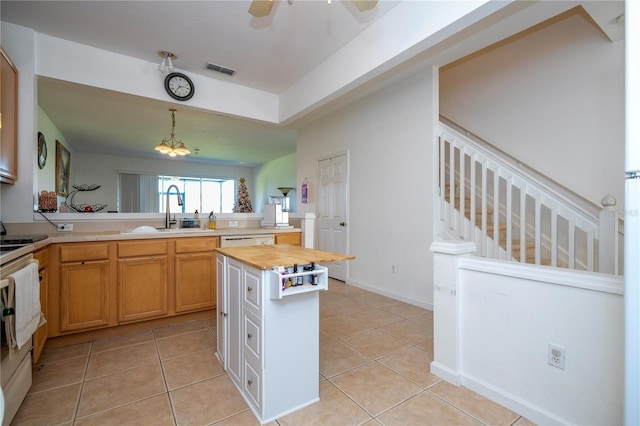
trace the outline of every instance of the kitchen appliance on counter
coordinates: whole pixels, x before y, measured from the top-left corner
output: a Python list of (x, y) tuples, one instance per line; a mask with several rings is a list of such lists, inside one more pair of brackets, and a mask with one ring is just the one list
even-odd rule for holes
[(285, 227), (289, 226), (290, 198), (289, 200), (288, 193), (294, 188), (288, 187), (281, 187), (277, 188), (283, 193), (283, 196), (269, 196), (268, 204), (264, 206), (264, 217), (262, 227)]

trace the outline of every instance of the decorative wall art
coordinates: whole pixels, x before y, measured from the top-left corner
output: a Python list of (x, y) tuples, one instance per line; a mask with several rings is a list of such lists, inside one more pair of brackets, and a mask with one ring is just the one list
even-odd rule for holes
[(56, 191), (57, 195), (64, 196), (68, 195), (70, 187), (69, 181), (70, 177), (70, 152), (56, 139)]

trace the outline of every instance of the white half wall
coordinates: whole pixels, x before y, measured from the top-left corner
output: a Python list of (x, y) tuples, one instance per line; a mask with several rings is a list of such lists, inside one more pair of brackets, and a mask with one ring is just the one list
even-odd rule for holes
[[(434, 286), (436, 290), (434, 313), (435, 358), (430, 371), (444, 379), (464, 386), (520, 414), (538, 424), (554, 424), (605, 425), (623, 424), (624, 378), (624, 279), (618, 276), (483, 259), (456, 252), (455, 247), (469, 243), (459, 242), (434, 242)], [(549, 343), (565, 348), (565, 366), (564, 371), (548, 364)]]
[(320, 158), (349, 150), (349, 217), (347, 221), (351, 253), (357, 259), (350, 261), (348, 283), (426, 308), (432, 307), (431, 260), (429, 245), (433, 239), (431, 202), (433, 189), (432, 169), (434, 116), (434, 70), (429, 69), (415, 74), (387, 88), (340, 109), (300, 129), (298, 143), (298, 186), (307, 178), (309, 182), (310, 199), (308, 204), (300, 204), (300, 195), (296, 193), (299, 213), (316, 213), (318, 193), (317, 162)]

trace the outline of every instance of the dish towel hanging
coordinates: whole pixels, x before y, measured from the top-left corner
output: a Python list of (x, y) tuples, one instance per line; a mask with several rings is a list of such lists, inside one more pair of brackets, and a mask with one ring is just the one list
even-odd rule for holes
[(42, 315), (40, 302), (38, 264), (37, 262), (33, 262), (16, 272), (9, 275), (8, 279), (13, 280), (15, 296), (15, 342), (18, 349), (28, 342), (32, 335), (40, 325)]

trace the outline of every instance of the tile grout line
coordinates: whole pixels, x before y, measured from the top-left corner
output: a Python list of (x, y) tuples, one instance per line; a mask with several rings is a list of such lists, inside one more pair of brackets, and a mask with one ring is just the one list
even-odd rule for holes
[(79, 390), (76, 402), (75, 407), (72, 414), (71, 424), (75, 424), (80, 406), (80, 404), (84, 390), (85, 385), (86, 377), (91, 359), (93, 355), (93, 340), (89, 345), (89, 355), (86, 360), (85, 367), (80, 386), (80, 390)]
[(170, 394), (163, 363), (160, 355), (158, 346), (157, 337), (153, 328), (150, 333), (152, 333), (154, 346), (156, 350), (156, 355), (160, 364), (160, 367), (165, 388), (166, 392), (166, 396), (169, 401), (169, 404), (171, 408), (171, 412), (174, 424), (174, 426), (178, 424), (176, 412), (174, 404)]

